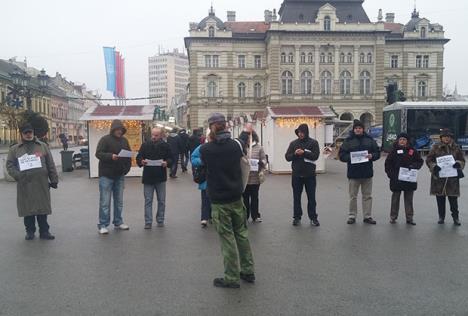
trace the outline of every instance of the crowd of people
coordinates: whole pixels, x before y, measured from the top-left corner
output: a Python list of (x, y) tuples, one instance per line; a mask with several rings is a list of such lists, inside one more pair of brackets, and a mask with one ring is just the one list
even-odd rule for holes
[[(247, 220), (262, 222), (259, 204), (260, 186), (264, 183), (268, 160), (257, 134), (251, 124), (247, 124), (237, 139), (232, 139), (224, 115), (215, 112), (208, 118), (209, 132), (206, 137), (196, 129), (190, 137), (186, 130), (172, 131), (166, 138), (164, 129), (153, 127), (150, 139), (142, 144), (136, 158), (138, 166), (143, 168), (144, 214), (144, 228), (148, 230), (153, 228), (153, 199), (156, 191), (157, 204), (156, 223), (158, 227), (164, 226), (166, 202), (166, 184), (168, 177), (176, 179), (179, 163), (183, 172), (188, 172), (188, 161), (192, 166), (193, 179), (201, 193), (201, 227), (206, 228), (211, 221), (220, 237), (225, 270), (224, 277), (214, 279), (214, 286), (228, 288), (239, 288), (241, 279), (251, 283), (255, 282), (254, 262), (247, 231)], [(41, 239), (50, 240), (56, 238), (50, 233), (47, 218), (51, 213), (50, 189), (58, 189), (58, 178), (56, 168), (48, 146), (36, 138), (32, 126), (27, 124), (20, 128), (22, 141), (10, 148), (7, 163), (7, 171), (17, 182), (17, 204), (19, 216), (24, 218), (27, 240), (34, 240), (37, 220)], [(98, 232), (102, 235), (108, 234), (111, 221), (111, 200), (113, 200), (113, 225), (116, 230), (129, 230), (123, 219), (123, 202), (125, 177), (131, 167), (131, 158), (119, 156), (122, 150), (131, 151), (129, 143), (125, 137), (126, 129), (122, 121), (116, 120), (111, 124), (110, 133), (99, 140), (95, 154), (99, 161), (99, 201)], [(347, 175), (349, 187), (349, 212), (347, 224), (356, 224), (359, 190), (362, 197), (363, 223), (370, 225), (377, 224), (372, 215), (372, 193), (374, 170), (373, 163), (381, 158), (381, 152), (374, 139), (367, 134), (362, 123), (356, 120), (350, 133), (338, 151), (339, 160), (347, 164)], [(465, 158), (463, 152), (454, 140), (454, 135), (449, 129), (442, 129), (440, 135), (440, 143), (433, 146), (425, 162), (431, 173), (431, 195), (436, 197), (439, 215), (439, 224), (445, 224), (447, 197), (449, 202), (454, 225), (461, 226), (457, 199), (460, 195), (460, 179), (464, 177)], [(316, 205), (316, 162), (321, 155), (319, 143), (310, 137), (309, 127), (302, 123), (295, 131), (296, 137), (286, 150), (285, 159), (291, 163), (292, 170), (291, 183), (293, 195), (293, 226), (300, 226), (303, 213), (301, 198), (305, 187), (307, 198), (307, 214), (312, 226), (320, 226)], [(385, 172), (388, 176), (391, 193), (390, 224), (396, 224), (399, 214), (400, 199), (403, 191), (404, 204), (407, 225), (415, 226), (413, 197), (417, 187), (417, 171), (423, 167), (424, 162), (419, 153), (412, 145), (408, 134), (400, 133), (385, 161)]]

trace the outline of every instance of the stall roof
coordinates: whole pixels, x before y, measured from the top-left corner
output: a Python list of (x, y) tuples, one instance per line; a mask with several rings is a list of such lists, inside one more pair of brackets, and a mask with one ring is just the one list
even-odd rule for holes
[(152, 105), (144, 105), (140, 106), (134, 105), (132, 106), (93, 106), (88, 109), (82, 116), (79, 120), (86, 121), (91, 121), (112, 120), (116, 119), (125, 120), (132, 120), (151, 121), (153, 120), (155, 107)]
[(283, 117), (314, 117), (325, 118), (329, 117), (331, 118), (336, 116), (331, 109), (327, 107), (311, 106), (303, 106), (301, 107), (267, 107), (267, 112), (272, 118)]
[(465, 102), (456, 101), (458, 102), (440, 102), (398, 102), (391, 105), (384, 107), (384, 111), (398, 110), (403, 109), (457, 109), (468, 109), (468, 102), (464, 101)]

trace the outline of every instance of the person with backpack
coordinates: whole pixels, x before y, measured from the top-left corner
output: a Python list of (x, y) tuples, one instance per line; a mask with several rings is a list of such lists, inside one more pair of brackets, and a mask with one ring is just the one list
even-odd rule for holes
[(211, 220), (211, 202), (208, 196), (207, 192), (206, 169), (201, 158), (200, 150), (203, 145), (199, 145), (192, 153), (191, 158), (192, 169), (194, 181), (198, 184), (198, 188), (201, 192), (201, 224), (202, 228), (206, 228), (208, 225), (208, 221)]

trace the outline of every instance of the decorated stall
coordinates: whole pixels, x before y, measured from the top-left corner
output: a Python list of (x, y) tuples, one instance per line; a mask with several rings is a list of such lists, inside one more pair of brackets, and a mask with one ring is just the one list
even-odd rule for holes
[(285, 154), (289, 145), (292, 140), (296, 139), (295, 130), (299, 125), (304, 123), (309, 125), (310, 136), (319, 142), (321, 154), (319, 159), (316, 162), (317, 172), (322, 173), (326, 172), (326, 157), (324, 153), (324, 149), (327, 144), (333, 143), (333, 119), (336, 115), (327, 107), (306, 106), (302, 107), (268, 107), (266, 111), (266, 115), (264, 119), (263, 136), (263, 144), (266, 154), (268, 155), (270, 172), (279, 174), (291, 172), (291, 164), (285, 160)]
[(136, 165), (136, 155), (144, 139), (145, 135), (148, 135), (153, 124), (154, 106), (148, 105), (144, 106), (94, 106), (89, 108), (80, 119), (87, 122), (87, 126), (89, 138), (89, 145), (90, 160), (89, 165), (90, 177), (94, 178), (98, 177), (98, 160), (95, 156), (97, 145), (100, 139), (109, 133), (111, 124), (113, 120), (118, 119), (122, 121), (127, 130), (125, 136), (128, 140), (133, 153), (132, 162), (132, 168), (127, 176), (141, 176), (142, 170)]

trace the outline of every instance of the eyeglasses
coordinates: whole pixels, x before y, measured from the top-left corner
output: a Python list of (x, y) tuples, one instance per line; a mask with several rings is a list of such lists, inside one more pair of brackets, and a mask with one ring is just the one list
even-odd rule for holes
[(27, 135), (28, 134), (33, 134), (33, 131), (26, 131), (21, 134)]

